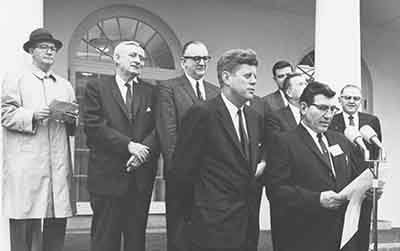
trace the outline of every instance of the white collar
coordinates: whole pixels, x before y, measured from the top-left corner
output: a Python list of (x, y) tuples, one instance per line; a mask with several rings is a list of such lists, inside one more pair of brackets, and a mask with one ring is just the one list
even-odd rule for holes
[(345, 124), (346, 127), (349, 126), (349, 116), (353, 116), (353, 120), (356, 127), (358, 128), (359, 122), (359, 113), (358, 111), (351, 115), (347, 113), (344, 111), (343, 110), (342, 114)]
[(244, 105), (243, 105), (239, 108), (235, 105), (221, 92), (221, 95), (222, 99), (226, 106), (231, 116), (232, 117), (234, 118), (236, 116), (239, 109), (243, 111), (243, 109)]
[(204, 77), (203, 77), (198, 80), (195, 79), (190, 76), (185, 71), (185, 75), (186, 77), (189, 81), (191, 85), (195, 88), (196, 88), (196, 82), (199, 82), (201, 86), (203, 83), (203, 81)]
[(279, 94), (280, 93), (284, 103), (284, 107), (285, 107), (289, 104), (288, 103), (287, 99), (284, 93), (281, 89), (277, 89), (279, 90)]
[[(124, 86), (125, 88), (125, 84), (126, 82), (117, 74), (116, 73), (115, 78), (116, 82), (118, 85), (121, 90)], [(128, 82), (132, 85), (134, 84), (132, 83), (137, 83), (138, 79), (136, 75), (135, 77)]]
[(289, 109), (290, 109), (295, 119), (297, 124), (299, 124), (300, 120), (301, 120), (300, 109), (297, 107), (293, 105), (289, 102), (288, 103)]

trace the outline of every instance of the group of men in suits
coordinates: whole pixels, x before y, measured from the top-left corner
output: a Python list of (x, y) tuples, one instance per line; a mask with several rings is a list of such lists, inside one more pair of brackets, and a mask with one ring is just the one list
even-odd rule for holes
[[(181, 60), (183, 75), (153, 86), (140, 79), (146, 55), (144, 48), (136, 41), (124, 41), (114, 49), (115, 76), (107, 80), (94, 80), (87, 83), (83, 105), (85, 131), (90, 152), (88, 175), (88, 187), (93, 215), (91, 231), (91, 250), (119, 250), (122, 236), (125, 250), (145, 250), (145, 232), (150, 200), (159, 153), (163, 155), (166, 184), (166, 210), (168, 251), (222, 251), (257, 250), (259, 230), (259, 209), (262, 186), (266, 185), (271, 208), (273, 243), (275, 250), (338, 250), (346, 200), (338, 192), (354, 178), (361, 162), (357, 150), (341, 133), (327, 131), (338, 109), (333, 104), (334, 92), (326, 85), (315, 81), (307, 85), (303, 75), (292, 73), (293, 69), (289, 63), (281, 61), (274, 65), (273, 74), (279, 90), (272, 94), (254, 101), (258, 60), (255, 52), (249, 49), (237, 49), (226, 51), (217, 61), (217, 72), (219, 88), (204, 79), (210, 57), (204, 42), (190, 41), (184, 45)], [(341, 96), (343, 102), (356, 99), (344, 89)], [(363, 114), (357, 113), (356, 123), (361, 123)]]

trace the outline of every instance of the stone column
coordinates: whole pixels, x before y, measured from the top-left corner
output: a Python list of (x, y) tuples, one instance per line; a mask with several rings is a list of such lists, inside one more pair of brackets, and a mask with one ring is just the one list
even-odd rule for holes
[[(0, 79), (2, 83), (4, 77), (7, 72), (14, 71), (24, 65), (31, 63), (31, 57), (22, 50), (23, 43), (28, 40), (30, 32), (35, 29), (43, 26), (43, 18), (44, 0), (31, 0), (27, 1), (23, 0), (14, 0), (12, 1), (7, 1), (3, 3), (0, 12), (0, 27), (3, 35), (1, 44), (2, 58), (0, 61)], [(0, 198), (0, 245), (2, 251), (9, 251), (10, 247), (9, 228), (8, 219), (3, 216), (2, 207), (2, 201)], [(3, 145), (2, 130), (0, 133), (0, 153), (2, 156), (3, 150)], [(0, 183), (2, 180), (2, 173), (0, 169)], [(0, 196), (2, 193), (2, 185), (0, 185)]]
[(346, 84), (353, 84), (361, 86), (361, 60), (360, 27), (360, 0), (316, 0), (315, 35), (315, 74), (316, 80), (329, 84), (335, 91), (339, 91)]

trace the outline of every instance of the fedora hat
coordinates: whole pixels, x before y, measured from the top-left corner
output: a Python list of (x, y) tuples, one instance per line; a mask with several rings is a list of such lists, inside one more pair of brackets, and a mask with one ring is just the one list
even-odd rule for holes
[(50, 32), (43, 28), (38, 28), (31, 32), (29, 39), (29, 41), (25, 42), (23, 46), (24, 51), (25, 51), (29, 53), (29, 49), (36, 45), (37, 43), (42, 42), (50, 42), (54, 43), (58, 51), (62, 46), (62, 42), (56, 39), (52, 36)]

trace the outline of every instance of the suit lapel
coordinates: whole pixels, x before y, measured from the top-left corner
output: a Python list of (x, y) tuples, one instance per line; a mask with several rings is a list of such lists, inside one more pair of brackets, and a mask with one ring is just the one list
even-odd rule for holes
[(254, 169), (252, 170), (255, 171), (256, 164), (255, 162), (257, 161), (256, 156), (257, 158), (258, 131), (257, 118), (253, 112), (252, 113), (251, 109), (246, 106), (245, 107), (244, 109), (245, 113), (247, 128), (247, 130), (249, 138), (249, 142), (250, 146), (249, 147), (250, 163), (250, 167)]
[(214, 90), (210, 85), (213, 85), (205, 81), (203, 82), (204, 84), (205, 93), (206, 97), (205, 96), (206, 100), (208, 100), (216, 96), (217, 94)]
[(344, 114), (340, 113), (336, 115), (335, 115), (332, 122), (332, 126), (330, 127), (334, 128), (332, 129), (338, 132), (344, 133), (345, 128), (345, 124), (344, 120), (343, 115)]
[(312, 137), (304, 127), (304, 126), (300, 124), (298, 127), (298, 129), (302, 138), (303, 138), (303, 141), (308, 147), (320, 160), (327, 169), (331, 172), (332, 172), (330, 164), (322, 154)]
[(220, 116), (218, 116), (224, 129), (232, 140), (234, 145), (240, 152), (244, 159), (246, 159), (242, 147), (240, 143), (235, 129), (230, 115), (228, 110), (225, 105), (220, 95), (216, 99), (218, 112)]
[[(336, 175), (336, 184), (337, 188), (341, 189), (342, 188), (346, 185), (345, 182), (347, 181), (346, 164), (343, 158), (340, 158), (341, 154), (335, 157), (331, 154), (331, 157), (335, 171)], [(329, 145), (340, 145), (336, 138), (328, 132), (327, 131), (326, 135)]]
[(359, 121), (359, 128), (360, 128), (365, 125), (368, 124), (368, 120), (367, 116), (363, 116), (366, 115), (360, 112), (358, 113)]
[(275, 100), (277, 107), (284, 107), (285, 105), (285, 103), (279, 90), (276, 90), (274, 94)]
[(197, 104), (199, 101), (190, 83), (190, 82), (185, 75), (182, 78), (182, 83), (181, 83), (183, 88), (186, 93), (192, 100), (194, 104)]
[(128, 119), (130, 118), (128, 110), (125, 103), (122, 98), (120, 90), (115, 80), (115, 78), (114, 77), (110, 86), (112, 94), (113, 97), (116, 103), (118, 104), (122, 111)]
[(297, 125), (297, 123), (293, 114), (290, 108), (289, 107), (288, 105), (283, 111), (284, 113), (285, 118), (286, 116), (286, 120), (289, 126), (289, 128), (295, 128)]
[(143, 91), (141, 80), (138, 80), (138, 83), (134, 83), (133, 86), (133, 108), (132, 106), (133, 119), (134, 119), (139, 109), (141, 103), (144, 96)]

